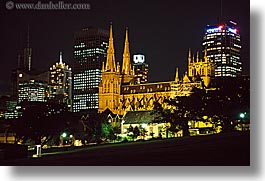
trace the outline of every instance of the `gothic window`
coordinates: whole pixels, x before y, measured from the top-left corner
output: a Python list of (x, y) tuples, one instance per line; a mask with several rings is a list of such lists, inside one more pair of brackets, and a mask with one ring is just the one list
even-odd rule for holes
[(103, 93), (106, 93), (106, 85), (104, 81), (103, 84)]
[(110, 84), (111, 83), (107, 82), (107, 91), (105, 92), (109, 93), (110, 91)]

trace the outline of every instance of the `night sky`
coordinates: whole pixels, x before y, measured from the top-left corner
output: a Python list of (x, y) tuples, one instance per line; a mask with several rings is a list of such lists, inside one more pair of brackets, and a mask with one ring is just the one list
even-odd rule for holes
[[(116, 60), (122, 61), (122, 56), (124, 43), (125, 31), (127, 25), (129, 28), (129, 33), (130, 49), (131, 55), (137, 53), (143, 53), (150, 68), (150, 82), (174, 80), (175, 72), (177, 66), (181, 75), (187, 70), (187, 56), (188, 48), (192, 49), (194, 53), (198, 50), (202, 50), (201, 44), (205, 26), (208, 24), (216, 24), (221, 11), (221, 0), (110, 0), (98, 0), (74, 1), (63, 1), (65, 2), (85, 2), (91, 5), (91, 10), (7, 10), (5, 7), (5, 1), (1, 1), (0, 22), (1, 26), (0, 31), (1, 40), (0, 47), (0, 63), (1, 67), (0, 76), (0, 93), (7, 92), (10, 88), (10, 84), (11, 70), (17, 67), (17, 58), (18, 50), (26, 46), (27, 32), (27, 26), (30, 25), (30, 45), (32, 48), (32, 66), (39, 69), (46, 70), (59, 59), (59, 51), (63, 51), (63, 60), (72, 67), (73, 61), (73, 38), (74, 32), (89, 26), (97, 26), (108, 30), (110, 21), (113, 23), (113, 27), (115, 51)], [(242, 48), (243, 74), (249, 74), (249, 65), (250, 9), (249, 0), (223, 0), (222, 7), (222, 14), (225, 19), (237, 22), (241, 36), (243, 49)], [(22, 2), (17, 0), (13, 2)]]

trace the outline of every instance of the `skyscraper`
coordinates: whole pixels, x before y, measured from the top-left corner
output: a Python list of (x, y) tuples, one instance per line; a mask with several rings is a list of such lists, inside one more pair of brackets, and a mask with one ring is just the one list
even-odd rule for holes
[(238, 28), (236, 23), (232, 21), (227, 22), (229, 23), (221, 23), (218, 25), (212, 25), (214, 26), (207, 25), (203, 38), (202, 47), (203, 45), (203, 51), (207, 51), (208, 60), (215, 63), (215, 77), (236, 77), (242, 74), (242, 64), (240, 56), (241, 46), (241, 39)]
[(30, 47), (29, 38), (29, 28), (28, 26), (26, 46), (20, 49), (18, 56), (18, 66), (16, 69), (12, 70), (11, 80), (12, 84), (12, 91), (13, 95), (19, 104), (20, 102), (26, 101), (43, 102), (47, 101), (48, 85), (49, 76), (48, 71), (37, 70), (33, 68), (32, 67), (32, 48)]
[(98, 88), (102, 75), (102, 62), (105, 61), (107, 53), (109, 33), (109, 31), (98, 28), (89, 27), (80, 31), (76, 32), (74, 36), (74, 57), (73, 78), (73, 82), (74, 86), (73, 91), (73, 111), (77, 112), (81, 110), (98, 109)]
[(145, 56), (142, 54), (137, 54), (133, 55), (133, 65), (135, 72), (135, 81), (136, 79), (135, 83), (138, 84), (143, 84), (148, 82), (148, 76), (149, 68), (147, 63), (145, 63)]
[(60, 59), (58, 64), (58, 62), (50, 68), (49, 89), (49, 99), (57, 103), (63, 104), (63, 103), (67, 105), (69, 111), (70, 110), (71, 112), (72, 108), (72, 72), (70, 67), (63, 62), (62, 53), (61, 51), (60, 53)]
[(24, 70), (26, 74), (27, 73), (31, 70), (32, 70), (32, 48), (30, 47), (29, 38), (29, 27), (28, 25), (27, 36), (26, 45), (25, 45), (19, 49), (18, 54), (18, 66), (17, 68), (12, 70), (11, 78), (11, 82), (12, 96), (18, 98), (18, 83), (19, 79), (18, 75), (23, 75), (21, 74)]
[(19, 51), (18, 58), (18, 68), (27, 70), (31, 70), (32, 56), (32, 48), (30, 47), (29, 36), (29, 27), (28, 25), (27, 38), (27, 43), (26, 47), (25, 47)]
[(28, 71), (24, 70), (22, 71), (18, 71), (18, 102), (20, 103), (24, 101), (44, 102), (48, 101), (47, 100), (48, 86), (48, 80), (49, 76), (48, 71), (40, 71), (34, 70)]

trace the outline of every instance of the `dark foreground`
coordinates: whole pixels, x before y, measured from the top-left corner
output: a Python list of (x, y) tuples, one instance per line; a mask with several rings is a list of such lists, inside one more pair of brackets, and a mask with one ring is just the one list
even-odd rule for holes
[(214, 135), (194, 137), (169, 139), (167, 140), (159, 140), (140, 142), (118, 144), (104, 145), (89, 147), (84, 148), (80, 150), (60, 152), (53, 154), (45, 155), (40, 158), (31, 158), (25, 159), (4, 161), (1, 165), (54, 165), (58, 166), (79, 165), (86, 165), (119, 166), (123, 165), (138, 166), (162, 166), (166, 165), (179, 166), (208, 166), (212, 165), (221, 166), (241, 166), (239, 165), (246, 166), (250, 165), (250, 136), (249, 131), (245, 133), (234, 133)]

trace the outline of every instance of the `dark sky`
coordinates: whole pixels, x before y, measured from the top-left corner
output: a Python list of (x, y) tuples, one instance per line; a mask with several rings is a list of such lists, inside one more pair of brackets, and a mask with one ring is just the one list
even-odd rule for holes
[[(174, 80), (175, 72), (175, 68), (178, 66), (181, 75), (187, 70), (187, 52), (190, 47), (194, 52), (201, 49), (201, 45), (204, 29), (207, 24), (215, 24), (220, 16), (221, 6), (220, 0), (87, 0), (63, 1), (65, 2), (85, 2), (91, 5), (90, 10), (27, 10), (7, 10), (5, 7), (5, 1), (1, 1), (0, 22), (1, 26), (0, 31), (0, 63), (1, 68), (0, 75), (0, 92), (6, 92), (10, 87), (10, 82), (11, 70), (17, 67), (17, 53), (19, 49), (26, 45), (27, 26), (30, 25), (30, 44), (33, 49), (32, 66), (35, 68), (46, 70), (58, 60), (59, 51), (63, 51), (64, 61), (72, 66), (73, 52), (73, 36), (74, 32), (82, 28), (90, 26), (97, 26), (105, 29), (109, 29), (109, 22), (113, 21), (113, 26), (116, 60), (121, 61), (122, 57), (125, 32), (125, 27), (129, 26), (129, 37), (131, 54), (142, 52), (146, 57), (146, 61), (150, 67), (150, 82), (161, 81)], [(244, 74), (249, 74), (249, 50), (250, 16), (250, 5), (249, 0), (222, 0), (222, 14), (225, 19), (237, 22), (241, 36), (243, 48), (242, 52), (243, 70)], [(20, 2), (22, 1), (14, 0), (14, 2)]]

